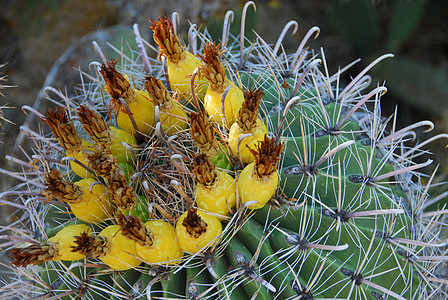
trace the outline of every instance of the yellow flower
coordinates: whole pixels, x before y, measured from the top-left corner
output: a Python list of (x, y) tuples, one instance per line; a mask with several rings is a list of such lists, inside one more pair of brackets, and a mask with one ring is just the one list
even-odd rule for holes
[[(138, 89), (134, 89), (130, 84), (128, 78), (124, 76), (115, 69), (115, 66), (118, 60), (112, 60), (102, 65), (100, 71), (106, 83), (105, 90), (112, 98), (110, 103), (109, 112), (114, 111), (117, 123), (120, 127), (122, 129), (134, 135), (136, 134), (135, 126), (140, 133), (147, 134), (152, 130), (155, 124), (154, 107), (147, 92)], [(123, 105), (120, 99), (124, 100), (127, 106)]]
[(258, 145), (257, 150), (250, 149), (255, 158), (255, 162), (250, 164), (245, 167), (238, 177), (238, 190), (240, 201), (244, 203), (251, 201), (255, 201), (257, 202), (248, 206), (251, 209), (260, 209), (271, 199), (274, 194), (277, 187), (279, 178), (277, 170), (278, 161), (283, 148), (283, 144), (265, 136), (263, 141)]
[(72, 249), (75, 245), (75, 236), (79, 236), (82, 233), (86, 233), (88, 234), (92, 232), (91, 228), (85, 224), (79, 224), (75, 225), (71, 225), (67, 226), (59, 231), (56, 235), (47, 241), (54, 246), (57, 250), (57, 255), (52, 258), (53, 261), (63, 260), (64, 261), (71, 261), (83, 259), (84, 255), (72, 251)]
[[(151, 21), (151, 28), (153, 31), (153, 36), (154, 40), (158, 45), (160, 49), (160, 53), (167, 58), (168, 77), (173, 90), (177, 89), (191, 102), (191, 95), (190, 86), (191, 76), (195, 69), (201, 65), (201, 61), (195, 56), (183, 47), (178, 36), (174, 33), (173, 25), (170, 19), (163, 17), (159, 17), (158, 21)], [(206, 79), (199, 79), (195, 81), (195, 92), (198, 93), (203, 94), (206, 86)]]
[(204, 154), (194, 156), (192, 172), (196, 175), (195, 176), (197, 183), (195, 189), (195, 200), (198, 207), (210, 212), (226, 216), (229, 212), (229, 210), (235, 206), (236, 198), (236, 188), (235, 179), (227, 173), (217, 170), (209, 158)]
[[(242, 90), (226, 77), (225, 68), (221, 60), (222, 53), (219, 49), (219, 45), (217, 46), (211, 43), (207, 43), (204, 49), (204, 55), (201, 57), (203, 61), (204, 65), (200, 67), (201, 76), (202, 75), (208, 79), (209, 86), (204, 97), (204, 107), (210, 116), (210, 118), (222, 126), (230, 128), (236, 119), (236, 116), (243, 103), (244, 97)], [(227, 88), (228, 90), (224, 100), (224, 112), (222, 108), (222, 99)]]
[(151, 245), (136, 243), (136, 251), (138, 256), (144, 261), (149, 263), (166, 265), (167, 264), (171, 264), (179, 262), (183, 254), (179, 245), (177, 239), (173, 226), (166, 222), (158, 220), (145, 222), (146, 230), (150, 233), (152, 241)]
[[(250, 149), (251, 148), (257, 146), (258, 142), (263, 141), (264, 137), (268, 132), (266, 125), (262, 121), (259, 117), (259, 113), (258, 111), (264, 92), (260, 90), (253, 91), (249, 90), (244, 92), (245, 100), (242, 105), (235, 122), (231, 127), (229, 133), (229, 144), (233, 155), (241, 159), (243, 163), (247, 164), (253, 162), (255, 158)], [(240, 138), (246, 134), (251, 134), (240, 140)]]
[(137, 258), (137, 254), (135, 248), (135, 241), (129, 239), (121, 233), (119, 225), (110, 225), (102, 230), (99, 235), (99, 237), (106, 239), (107, 250), (98, 258), (103, 262), (108, 265), (111, 269), (116, 270), (125, 270), (133, 268), (141, 264), (141, 260)]
[(176, 235), (180, 246), (183, 251), (190, 253), (196, 253), (204, 250), (208, 247), (212, 247), (219, 242), (222, 231), (222, 226), (219, 219), (206, 213), (193, 208), (192, 208), (181, 215), (176, 224)]

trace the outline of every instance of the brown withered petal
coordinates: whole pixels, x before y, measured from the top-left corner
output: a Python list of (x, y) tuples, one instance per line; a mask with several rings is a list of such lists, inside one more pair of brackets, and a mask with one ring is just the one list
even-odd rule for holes
[(105, 81), (107, 89), (106, 89), (109, 94), (112, 98), (117, 99), (123, 97), (123, 94), (127, 93), (130, 85), (128, 81), (121, 73), (117, 71), (115, 67), (119, 59), (113, 60), (113, 59), (101, 65), (100, 72)]
[(137, 197), (133, 189), (127, 181), (125, 173), (121, 166), (119, 166), (115, 157), (111, 153), (109, 149), (102, 147), (101, 149), (97, 149), (87, 157), (89, 161), (89, 167), (99, 176), (103, 177), (107, 182), (111, 197), (111, 201), (118, 207), (121, 209), (128, 210), (136, 206), (137, 201)]
[(130, 84), (128, 80), (119, 72), (115, 68), (118, 59), (114, 60), (111, 60), (101, 66), (100, 71), (105, 81), (106, 85), (105, 90), (112, 98), (110, 102), (108, 113), (109, 114), (113, 111), (116, 117), (120, 111), (124, 113), (128, 113), (125, 108), (121, 103), (120, 98), (129, 103), (133, 102), (136, 97), (136, 93), (134, 89)]
[(109, 178), (111, 174), (115, 173), (118, 166), (116, 158), (111, 154), (110, 150), (103, 146), (96, 149), (91, 153), (86, 156), (89, 162), (89, 167), (99, 176), (105, 178)]
[(111, 142), (109, 127), (105, 119), (100, 115), (96, 113), (92, 110), (86, 106), (81, 105), (78, 110), (78, 115), (82, 124), (83, 124), (83, 129), (90, 135), (92, 139), (95, 143), (104, 144), (110, 144)]
[(128, 216), (126, 217), (122, 214), (117, 215), (117, 221), (121, 228), (120, 228), (123, 235), (132, 240), (133, 240), (143, 246), (150, 246), (153, 244), (153, 240), (151, 234), (146, 227), (139, 217)]
[(97, 258), (107, 252), (109, 245), (107, 244), (107, 240), (101, 237), (93, 235), (89, 235), (88, 233), (84, 232), (79, 236), (74, 236), (74, 242), (75, 246), (72, 246), (71, 252), (76, 252), (91, 258)]
[(82, 139), (78, 134), (73, 124), (69, 120), (66, 111), (62, 108), (59, 107), (53, 110), (48, 108), (46, 119), (45, 121), (49, 126), (55, 138), (56, 138), (63, 149), (70, 152), (77, 152), (82, 150)]
[(153, 30), (153, 36), (154, 40), (160, 48), (160, 54), (166, 56), (171, 62), (176, 63), (184, 58), (184, 49), (178, 36), (175, 34), (173, 25), (171, 20), (165, 17), (160, 17), (157, 21), (148, 20), (153, 24), (149, 27)]
[(196, 155), (193, 159), (192, 171), (195, 176), (195, 179), (205, 187), (209, 187), (213, 186), (217, 178), (217, 172), (215, 166), (209, 158), (204, 154), (199, 154), (201, 155)]
[(236, 121), (243, 132), (246, 133), (250, 132), (254, 127), (259, 114), (258, 110), (263, 96), (264, 96), (264, 91), (260, 90), (253, 90), (247, 89), (249, 90), (244, 91), (244, 95), (245, 99), (240, 110)]
[(14, 259), (11, 263), (15, 266), (20, 267), (30, 265), (35, 265), (46, 262), (50, 261), (56, 256), (58, 252), (56, 248), (55, 248), (49, 244), (45, 243), (38, 244), (34, 244), (23, 248), (15, 248), (11, 249), (10, 257)]
[(45, 189), (41, 192), (47, 199), (52, 200), (55, 198), (57, 198), (63, 202), (69, 204), (74, 204), (79, 203), (82, 199), (83, 192), (81, 188), (73, 183), (64, 179), (60, 171), (56, 169), (53, 169), (48, 172), (45, 177)]
[(111, 201), (119, 208), (126, 211), (131, 209), (135, 207), (137, 203), (137, 197), (133, 188), (129, 184), (126, 179), (124, 172), (120, 166), (107, 178), (109, 188), (111, 195)]
[(255, 158), (255, 169), (259, 177), (268, 176), (272, 174), (272, 173), (276, 171), (278, 162), (283, 149), (283, 143), (279, 142), (274, 138), (269, 138), (266, 134), (262, 142), (259, 142), (255, 150), (250, 148), (249, 149)]
[(181, 225), (185, 226), (187, 232), (194, 238), (198, 238), (202, 233), (206, 231), (207, 227), (207, 225), (197, 213), (197, 209), (195, 208), (190, 208), (188, 211), (187, 215), (183, 221)]
[(167, 90), (162, 81), (153, 76), (147, 76), (145, 82), (145, 87), (147, 91), (150, 96), (150, 100), (155, 106), (159, 106), (162, 110), (167, 109), (173, 104), (173, 98), (168, 90)]
[(213, 124), (209, 119), (206, 113), (201, 111), (199, 112), (192, 112), (190, 115), (190, 131), (194, 142), (196, 146), (200, 149), (201, 153), (207, 154), (209, 157), (213, 157), (218, 152), (219, 146), (218, 142), (215, 135), (216, 129)]
[(221, 57), (223, 53), (220, 49), (221, 44), (216, 45), (213, 43), (207, 42), (207, 43), (204, 49), (204, 55), (201, 55), (200, 57), (204, 64), (199, 67), (199, 71), (201, 75), (206, 77), (209, 83), (211, 88), (218, 93), (223, 93), (226, 87), (225, 85), (226, 77), (225, 69), (224, 65), (221, 60)]

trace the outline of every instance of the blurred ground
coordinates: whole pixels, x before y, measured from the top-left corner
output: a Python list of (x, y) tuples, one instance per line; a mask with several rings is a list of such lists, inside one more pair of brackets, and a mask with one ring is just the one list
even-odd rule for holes
[[(254, 29), (270, 43), (274, 43), (285, 24), (290, 20), (298, 20), (299, 31), (293, 36), (289, 33), (284, 46), (293, 50), (309, 29), (317, 24), (321, 29), (320, 37), (309, 44), (315, 48), (324, 47), (330, 71), (335, 72), (339, 66), (343, 66), (362, 56), (362, 62), (352, 69), (350, 74), (355, 75), (377, 56), (392, 50), (396, 55), (395, 59), (374, 71), (380, 82), (386, 79), (391, 91), (383, 98), (383, 115), (390, 115), (398, 103), (399, 109), (399, 128), (424, 119), (434, 120), (439, 131), (448, 131), (448, 123), (444, 120), (448, 113), (448, 55), (448, 20), (446, 16), (448, 2), (443, 0), (424, 1), (377, 1), (373, 0), (345, 1), (334, 0), (294, 1), (257, 0), (257, 14), (250, 18), (249, 23), (256, 24)], [(211, 1), (171, 0), (162, 1), (148, 0), (109, 1), (103, 0), (2, 0), (2, 8), (0, 12), (0, 65), (7, 62), (6, 66), (0, 69), (0, 73), (8, 75), (8, 84), (17, 86), (2, 91), (5, 96), (0, 96), (0, 106), (7, 103), (15, 108), (4, 111), (6, 116), (17, 125), (4, 124), (0, 138), (0, 168), (12, 168), (3, 157), (10, 153), (23, 158), (18, 148), (13, 149), (19, 131), (18, 126), (24, 122), (26, 117), (19, 108), (23, 105), (33, 105), (39, 97), (39, 93), (45, 82), (61, 90), (74, 85), (78, 79), (76, 68), (87, 70), (87, 63), (93, 59), (98, 59), (91, 46), (91, 40), (114, 41), (115, 46), (120, 44), (121, 36), (126, 35), (133, 23), (139, 23), (143, 38), (150, 38), (148, 18), (155, 19), (161, 14), (170, 15), (172, 11), (179, 11), (181, 19), (181, 32), (186, 32), (189, 25), (186, 19), (196, 23), (207, 22), (210, 26), (221, 21), (227, 9), (239, 10), (242, 5), (240, 1), (232, 0)], [(8, 177), (2, 176), (2, 191), (6, 190), (13, 184)], [(443, 151), (436, 151), (438, 161), (446, 166), (447, 160)], [(0, 225), (7, 223), (7, 210), (1, 207)], [(442, 141), (431, 146), (442, 150), (447, 141)], [(401, 9), (394, 9), (409, 2), (414, 6)], [(236, 18), (241, 14), (237, 10)]]

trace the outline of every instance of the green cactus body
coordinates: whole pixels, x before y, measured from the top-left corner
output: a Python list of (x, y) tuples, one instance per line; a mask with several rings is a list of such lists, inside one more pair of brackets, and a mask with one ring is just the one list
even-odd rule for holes
[[(367, 100), (377, 105), (386, 88), (380, 87), (365, 95), (364, 72), (342, 91), (335, 88), (338, 75), (330, 78), (321, 71), (317, 60), (298, 59), (293, 55), (276, 55), (260, 36), (249, 48), (239, 44), (239, 37), (230, 37), (220, 54), (225, 75), (241, 89), (260, 89), (264, 92), (258, 116), (269, 127), (269, 135), (251, 151), (256, 156), (253, 177), (242, 178), (244, 164), (228, 150), (228, 126), (213, 123), (217, 131), (194, 138), (204, 144), (196, 145), (189, 130), (182, 130), (171, 136), (164, 132), (155, 109), (156, 124), (150, 124), (152, 131), (137, 135), (138, 149), (126, 148), (129, 160), (125, 170), (118, 165), (115, 157), (104, 147), (86, 151), (90, 171), (96, 174), (95, 180), (109, 190), (112, 210), (107, 220), (89, 225), (93, 233), (78, 236), (72, 251), (83, 253), (86, 257), (78, 262), (52, 261), (53, 251), (62, 251), (56, 247), (49, 250), (43, 245), (63, 227), (80, 223), (64, 203), (65, 196), (76, 202), (76, 192), (49, 182), (44, 186), (42, 179), (49, 169), (58, 168), (69, 182), (75, 178), (70, 167), (64, 165), (60, 152), (47, 145), (49, 139), (37, 139), (39, 172), (24, 171), (24, 177), (35, 184), (21, 185), (13, 192), (28, 200), (20, 220), (11, 225), (18, 237), (12, 251), (15, 284), (1, 289), (2, 299), (49, 297), (55, 299), (265, 299), (447, 299), (447, 277), (443, 273), (447, 241), (440, 233), (446, 226), (446, 210), (425, 212), (425, 202), (438, 198), (428, 194), (418, 170), (430, 163), (413, 163), (411, 155), (399, 156), (408, 150), (403, 142), (410, 130), (386, 132), (386, 125), (376, 113), (368, 110), (365, 104)], [(133, 269), (116, 271), (101, 260), (113, 246), (116, 251), (124, 239), (97, 236), (107, 226), (120, 224), (120, 231), (130, 243), (163, 249), (163, 239), (155, 237), (143, 223), (152, 220), (163, 220), (173, 226), (183, 226), (193, 241), (216, 229), (204, 247), (194, 247), (180, 259), (161, 263), (148, 263), (136, 253), (125, 253), (133, 259)], [(225, 216), (195, 209), (194, 188), (198, 181), (207, 189), (214, 185), (216, 176), (214, 166), (227, 172), (243, 187), (254, 183), (256, 177), (260, 182), (278, 174), (279, 180), (271, 200), (260, 209), (248, 209), (258, 199), (254, 194), (248, 204), (237, 196), (237, 205)], [(125, 65), (121, 72), (132, 74), (134, 88), (127, 88), (125, 76), (119, 85), (109, 85), (108, 81), (94, 81), (83, 88), (87, 95), (69, 101), (80, 105), (87, 98), (98, 112), (124, 109), (113, 96), (116, 89), (131, 100), (134, 92), (143, 88), (144, 68), (160, 75), (164, 66), (154, 57), (144, 64)], [(203, 56), (198, 73), (217, 80), (208, 84), (218, 85), (221, 72), (215, 56), (213, 70)], [(201, 94), (191, 100), (186, 93), (187, 103), (184, 107), (187, 112), (203, 110)], [(103, 59), (102, 75), (115, 69), (115, 62)], [(161, 19), (152, 26), (156, 35), (158, 23), (163, 25), (160, 30), (170, 30), (170, 21)], [(201, 44), (208, 42), (208, 34), (198, 34)], [(43, 234), (31, 239), (30, 229)], [(179, 216), (189, 211), (183, 222), (177, 222)], [(141, 54), (146, 56), (143, 44), (139, 42)], [(216, 221), (207, 223), (203, 213)], [(310, 53), (303, 50), (298, 52), (304, 58)], [(215, 151), (208, 158), (207, 147)], [(212, 227), (220, 222), (223, 230)], [(164, 49), (163, 55), (176, 55)], [(108, 96), (101, 92), (106, 84)], [(429, 121), (419, 124), (433, 126)], [(137, 267), (135, 259), (142, 261)], [(76, 129), (85, 137), (81, 128)]]

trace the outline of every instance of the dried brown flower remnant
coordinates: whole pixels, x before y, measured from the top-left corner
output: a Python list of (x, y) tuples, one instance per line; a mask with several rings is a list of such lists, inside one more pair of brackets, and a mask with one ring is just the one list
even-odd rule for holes
[(120, 209), (124, 212), (127, 212), (134, 208), (137, 203), (137, 197), (134, 190), (129, 184), (126, 179), (124, 172), (121, 168), (117, 168), (118, 172), (112, 174), (108, 179), (108, 183), (111, 194), (111, 201)]
[(168, 109), (173, 103), (173, 98), (168, 90), (167, 90), (162, 81), (153, 76), (147, 76), (145, 82), (145, 87), (148, 93), (151, 97), (150, 100), (155, 106), (159, 106), (163, 110)]
[(128, 79), (124, 77), (121, 73), (116, 70), (115, 66), (118, 60), (118, 59), (114, 60), (111, 60), (101, 66), (100, 71), (104, 79), (106, 84), (105, 89), (108, 94), (112, 97), (109, 108), (109, 113), (113, 110), (116, 117), (120, 111), (120, 110), (125, 113), (128, 113), (121, 103), (120, 98), (129, 103), (134, 101), (136, 97), (136, 93), (134, 88), (130, 84)]
[(89, 166), (97, 175), (107, 179), (112, 173), (115, 173), (118, 166), (116, 158), (112, 155), (110, 150), (105, 147), (97, 148), (92, 152), (88, 154), (87, 158), (89, 162)]
[(205, 65), (201, 65), (199, 70), (201, 75), (207, 78), (211, 89), (218, 93), (223, 93), (227, 85), (228, 80), (226, 76), (225, 69), (224, 65), (221, 60), (221, 56), (224, 52), (220, 50), (220, 44), (216, 45), (213, 43), (208, 42), (204, 49), (204, 55), (200, 56), (204, 64)]
[(68, 152), (78, 152), (82, 150), (82, 139), (78, 134), (72, 122), (69, 121), (66, 111), (59, 107), (54, 110), (50, 109), (47, 112), (47, 116), (45, 121), (49, 126), (54, 136), (58, 141), (62, 148)]
[(256, 125), (256, 121), (259, 115), (258, 111), (262, 98), (264, 95), (264, 91), (260, 90), (245, 90), (244, 93), (245, 100), (242, 105), (237, 118), (236, 121), (244, 133), (252, 132), (251, 131)]
[(83, 128), (91, 137), (94, 142), (98, 144), (111, 144), (111, 138), (110, 134), (109, 127), (104, 118), (86, 106), (81, 105), (78, 110), (78, 115), (82, 124), (83, 124)]
[(194, 156), (193, 160), (193, 164), (192, 171), (196, 177), (196, 180), (205, 187), (212, 187), (215, 182), (217, 178), (217, 172), (214, 165), (210, 159), (204, 154)]
[(195, 208), (190, 208), (188, 211), (187, 215), (183, 221), (182, 224), (186, 229), (189, 235), (190, 235), (194, 238), (198, 238), (202, 233), (206, 231), (207, 227), (207, 225), (197, 213), (197, 209)]
[(255, 169), (258, 176), (261, 177), (271, 174), (276, 171), (278, 162), (283, 149), (283, 143), (279, 142), (274, 138), (270, 138), (265, 134), (264, 140), (258, 144), (257, 149), (250, 149), (255, 158)]
[(117, 220), (123, 235), (132, 240), (143, 246), (151, 246), (153, 243), (151, 232), (147, 229), (146, 225), (143, 223), (139, 217), (128, 216), (126, 217), (122, 214), (117, 216)]
[(178, 36), (175, 34), (173, 25), (171, 20), (165, 17), (158, 17), (160, 18), (156, 21), (149, 20), (152, 24), (150, 28), (153, 30), (153, 36), (154, 40), (160, 48), (160, 55), (165, 55), (171, 62), (176, 63), (184, 59), (184, 49)]
[(210, 158), (217, 154), (219, 147), (219, 143), (216, 138), (215, 134), (216, 130), (213, 124), (209, 119), (205, 112), (200, 111), (198, 112), (192, 112), (190, 115), (190, 129), (193, 140), (196, 145), (200, 149), (201, 153), (205, 154)]
[(64, 179), (62, 176), (60, 171), (56, 169), (49, 171), (46, 175), (45, 180), (45, 184), (46, 188), (41, 192), (47, 199), (52, 200), (56, 198), (60, 199), (63, 202), (69, 204), (75, 204), (81, 202), (83, 193), (82, 189), (78, 186), (71, 182)]
[(133, 99), (135, 96), (134, 88), (130, 85), (129, 80), (124, 77), (121, 73), (117, 71), (115, 67), (118, 59), (114, 60), (111, 60), (101, 66), (100, 71), (106, 83), (106, 90), (113, 99), (117, 99), (121, 98), (126, 99)]
[(118, 164), (116, 159), (109, 150), (104, 147), (100, 149), (96, 149), (92, 154), (88, 155), (89, 167), (93, 169), (97, 175), (102, 177), (106, 180), (111, 196), (111, 201), (120, 209), (124, 211), (128, 211), (137, 205), (137, 197), (133, 189), (126, 180), (126, 176), (124, 170)]
[(37, 264), (51, 261), (58, 254), (58, 250), (55, 247), (48, 243), (41, 243), (37, 244), (33, 244), (23, 248), (15, 248), (11, 249), (10, 255), (13, 259), (12, 264), (17, 267), (20, 267), (30, 265), (37, 265)]
[(105, 238), (99, 236), (91, 235), (83, 231), (80, 236), (74, 236), (74, 242), (75, 246), (72, 246), (72, 252), (76, 252), (86, 256), (86, 257), (97, 258), (107, 252), (110, 246)]

